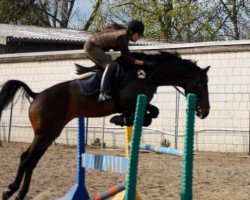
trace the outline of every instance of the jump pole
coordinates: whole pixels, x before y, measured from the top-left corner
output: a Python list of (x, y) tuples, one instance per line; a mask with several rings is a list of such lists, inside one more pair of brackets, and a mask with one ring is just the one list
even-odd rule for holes
[(181, 200), (192, 200), (192, 188), (193, 162), (194, 142), (194, 129), (195, 115), (196, 95), (192, 94), (188, 94), (187, 98), (187, 102), (186, 123), (185, 131), (184, 146), (184, 152), (182, 164), (182, 175), (181, 194)]
[(151, 151), (163, 154), (166, 154), (178, 156), (183, 156), (183, 151), (176, 149), (170, 148), (159, 146), (152, 145), (148, 144), (140, 143), (140, 149), (145, 150)]
[(120, 183), (111, 187), (107, 190), (103, 192), (102, 192), (95, 196), (92, 200), (104, 200), (110, 197), (120, 193), (121, 192), (125, 190), (125, 181), (124, 183)]

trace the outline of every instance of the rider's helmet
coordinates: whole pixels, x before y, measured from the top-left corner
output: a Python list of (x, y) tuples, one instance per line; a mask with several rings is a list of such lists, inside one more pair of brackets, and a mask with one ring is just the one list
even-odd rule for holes
[(132, 33), (132, 34), (134, 33), (138, 33), (143, 36), (144, 30), (144, 25), (142, 21), (137, 20), (134, 20), (130, 21), (127, 25), (127, 27), (128, 31)]

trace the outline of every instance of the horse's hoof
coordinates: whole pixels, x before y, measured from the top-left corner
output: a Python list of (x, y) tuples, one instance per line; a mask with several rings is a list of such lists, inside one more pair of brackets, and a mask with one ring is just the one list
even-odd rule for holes
[(19, 196), (19, 195), (15, 197), (15, 200), (22, 200)]
[(126, 123), (126, 118), (122, 116), (118, 115), (120, 116), (115, 116), (110, 119), (110, 123), (114, 123), (115, 125), (124, 126)]
[(9, 198), (8, 192), (6, 191), (4, 192), (3, 192), (2, 196), (2, 200), (8, 200)]
[(153, 106), (152, 106), (148, 108), (148, 111), (152, 119), (153, 118), (157, 118), (159, 114), (159, 109), (157, 107)]

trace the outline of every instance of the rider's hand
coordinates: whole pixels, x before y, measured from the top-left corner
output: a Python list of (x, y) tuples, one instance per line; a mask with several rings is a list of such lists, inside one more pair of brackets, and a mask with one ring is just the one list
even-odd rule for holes
[(145, 61), (143, 62), (144, 66), (145, 66), (151, 69), (155, 68), (156, 64), (153, 62), (147, 61)]

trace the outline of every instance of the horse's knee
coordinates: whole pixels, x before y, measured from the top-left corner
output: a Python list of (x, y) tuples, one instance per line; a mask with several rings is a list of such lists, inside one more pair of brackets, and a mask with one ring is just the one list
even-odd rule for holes
[(148, 111), (150, 116), (152, 117), (150, 118), (157, 118), (159, 114), (159, 109), (155, 106), (151, 104), (147, 104), (146, 110)]

